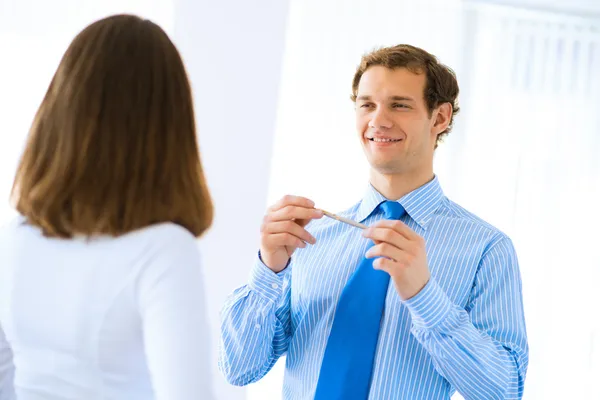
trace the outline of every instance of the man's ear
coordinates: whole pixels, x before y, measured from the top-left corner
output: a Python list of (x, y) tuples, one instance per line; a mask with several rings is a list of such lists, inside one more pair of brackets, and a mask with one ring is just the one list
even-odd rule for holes
[(440, 134), (445, 131), (450, 123), (452, 115), (452, 105), (448, 102), (440, 105), (436, 110), (435, 121), (432, 128), (432, 131), (436, 136)]

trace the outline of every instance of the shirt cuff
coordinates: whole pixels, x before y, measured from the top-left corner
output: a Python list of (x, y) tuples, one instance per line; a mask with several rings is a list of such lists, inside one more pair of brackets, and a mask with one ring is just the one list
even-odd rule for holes
[(284, 284), (284, 279), (288, 272), (289, 268), (287, 267), (279, 273), (275, 273), (264, 264), (261, 259), (259, 254), (256, 259), (255, 264), (252, 270), (249, 285), (250, 289), (265, 298), (276, 303), (282, 296)]
[(453, 305), (447, 295), (438, 285), (436, 281), (432, 277), (422, 290), (418, 294), (403, 302), (408, 308), (411, 314), (413, 326), (417, 329), (434, 329), (443, 323), (450, 315), (453, 308)]

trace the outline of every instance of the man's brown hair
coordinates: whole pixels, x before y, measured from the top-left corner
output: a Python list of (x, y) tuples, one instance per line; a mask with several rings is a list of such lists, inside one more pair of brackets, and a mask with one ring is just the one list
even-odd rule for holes
[(16, 173), (11, 196), (17, 210), (32, 224), (41, 228), (46, 236), (70, 238), (74, 235), (107, 235), (116, 236), (157, 223), (172, 222), (180, 225), (198, 237), (212, 224), (213, 208), (198, 151), (192, 95), (187, 75), (179, 53), (165, 32), (153, 22), (129, 15), (115, 15), (93, 23), (77, 35), (66, 51), (36, 114)]
[(448, 128), (438, 135), (437, 143), (451, 131), (454, 117), (459, 111), (458, 100), (459, 88), (455, 74), (449, 67), (439, 62), (436, 57), (422, 49), (406, 44), (402, 44), (394, 46), (377, 49), (363, 56), (354, 76), (352, 86), (352, 102), (356, 101), (359, 83), (362, 76), (368, 68), (375, 66), (382, 66), (390, 69), (405, 68), (416, 74), (426, 73), (426, 82), (424, 90), (424, 97), (430, 116), (433, 110), (443, 103), (450, 103), (452, 107), (452, 114)]

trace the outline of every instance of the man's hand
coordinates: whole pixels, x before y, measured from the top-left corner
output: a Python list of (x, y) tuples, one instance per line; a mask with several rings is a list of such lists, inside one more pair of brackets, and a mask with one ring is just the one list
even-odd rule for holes
[(322, 211), (315, 209), (314, 202), (306, 198), (287, 195), (269, 208), (261, 226), (261, 239), (260, 252), (263, 263), (275, 273), (282, 271), (286, 266), (292, 254), (296, 248), (306, 248), (306, 243), (315, 244), (317, 240), (303, 228), (313, 219), (320, 219), (323, 215)]
[(363, 236), (372, 239), (376, 244), (365, 253), (367, 258), (381, 257), (373, 261), (374, 268), (387, 272), (393, 280), (401, 299), (408, 300), (420, 292), (430, 279), (430, 273), (427, 261), (424, 239), (399, 220), (381, 220), (363, 231)]

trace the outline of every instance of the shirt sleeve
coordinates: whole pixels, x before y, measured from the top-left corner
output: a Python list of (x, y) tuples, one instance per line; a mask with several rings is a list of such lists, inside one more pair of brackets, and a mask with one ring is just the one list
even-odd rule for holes
[(15, 399), (14, 387), (13, 383), (15, 370), (13, 362), (13, 356), (12, 351), (7, 341), (1, 325), (0, 326), (0, 400), (11, 400)]
[(481, 259), (468, 305), (465, 309), (454, 304), (433, 279), (414, 297), (405, 302), (412, 316), (412, 333), (429, 353), (438, 372), (445, 377), (466, 400), (483, 399), (522, 399), (528, 363), (528, 347), (522, 299), (521, 279), (515, 250), (509, 238), (503, 237), (488, 246)]
[(205, 291), (198, 247), (195, 238), (187, 232), (178, 231), (163, 245), (140, 273), (137, 284), (137, 297), (141, 316), (145, 351), (156, 400), (165, 400), (214, 399), (212, 387), (209, 328), (205, 300)]
[(290, 306), (291, 265), (277, 274), (264, 265), (259, 256), (256, 261), (248, 284), (236, 290), (226, 301), (221, 314), (221, 338), (219, 356), (219, 368), (229, 383), (238, 386), (246, 385), (257, 381), (269, 372), (279, 358), (287, 351), (291, 335)]

